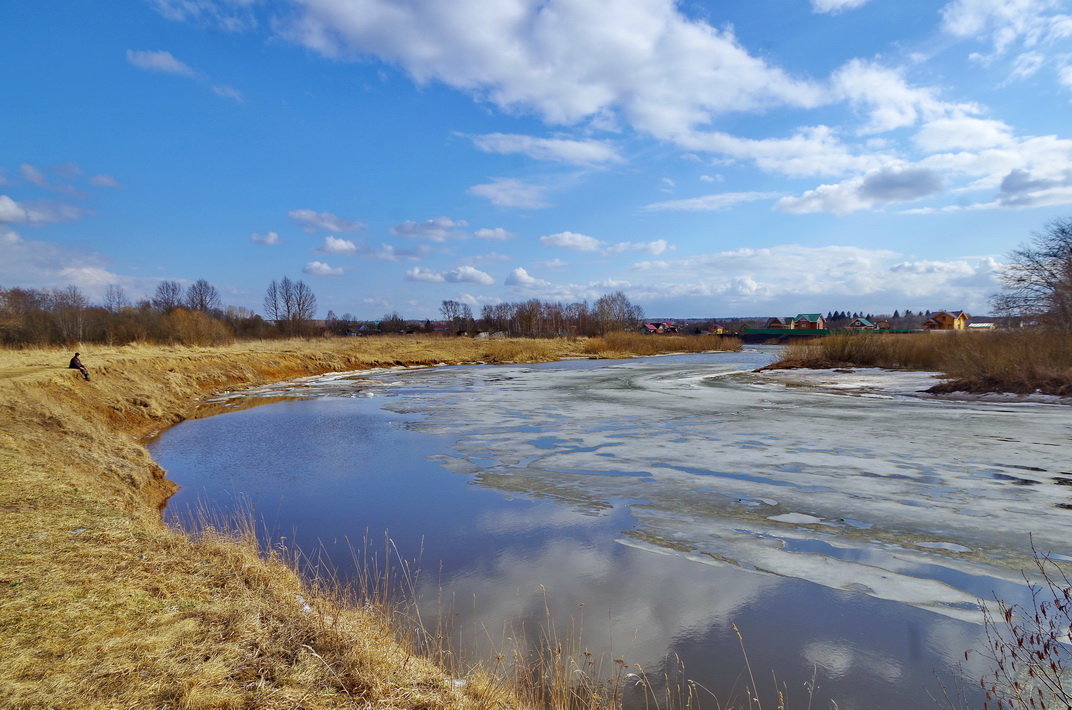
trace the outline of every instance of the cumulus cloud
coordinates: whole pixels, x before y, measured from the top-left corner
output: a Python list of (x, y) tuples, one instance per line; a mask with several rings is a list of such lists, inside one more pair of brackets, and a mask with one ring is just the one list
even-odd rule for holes
[(528, 274), (527, 270), (521, 267), (517, 267), (511, 271), (504, 281), (504, 284), (508, 286), (533, 287), (543, 287), (551, 285), (548, 281), (536, 278)]
[(867, 115), (867, 122), (858, 130), (865, 134), (879, 133), (917, 124), (920, 120), (930, 120), (947, 116), (958, 116), (978, 113), (980, 109), (977, 105), (968, 103), (951, 103), (940, 100), (937, 89), (911, 86), (899, 70), (883, 66), (875, 62), (853, 59), (837, 70), (831, 79), (835, 92)]
[(359, 232), (366, 230), (368, 226), (361, 222), (341, 218), (330, 212), (319, 212), (309, 209), (296, 209), (288, 212), (288, 217), (303, 226), (306, 231), (310, 232), (321, 229), (338, 233)]
[(661, 239), (648, 242), (628, 242), (608, 243), (587, 235), (567, 231), (541, 237), (540, 241), (543, 246), (562, 248), (585, 252), (597, 252), (605, 256), (617, 254), (627, 251), (645, 251), (654, 255), (660, 254), (674, 248), (665, 240)]
[(436, 283), (446, 282), (455, 283), (470, 283), (482, 285), (490, 285), (494, 283), (494, 279), (490, 275), (471, 266), (467, 265), (445, 271), (438, 271), (423, 267), (415, 267), (407, 271), (405, 275), (406, 279), (412, 281)]
[(512, 178), (493, 178), (491, 183), (474, 185), (468, 188), (468, 192), (473, 195), (485, 199), (498, 206), (537, 209), (549, 206), (545, 199), (546, 187), (536, 185)]
[(280, 236), (275, 231), (270, 231), (263, 234), (253, 233), (250, 236), (250, 240), (255, 243), (270, 245), (274, 245), (282, 243)]
[(5, 227), (0, 227), (0, 244), (15, 244), (22, 241), (20, 236), (15, 231)]
[(358, 251), (356, 244), (352, 241), (331, 236), (326, 236), (323, 245), (319, 248), (319, 252), (331, 254), (354, 254)]
[(305, 264), (303, 268), (303, 273), (310, 275), (342, 275), (345, 271), (340, 267), (332, 267), (328, 264), (318, 261), (313, 261)]
[(765, 192), (738, 192), (734, 193), (719, 193), (700, 197), (667, 201), (650, 204), (643, 207), (647, 211), (719, 211), (729, 209), (739, 204), (753, 201), (777, 198), (780, 194)]
[(127, 49), (126, 54), (127, 61), (137, 68), (147, 71), (163, 73), (193, 78), (197, 76), (197, 72), (183, 62), (174, 57), (171, 53), (166, 51), (134, 50)]
[(603, 242), (593, 237), (578, 233), (567, 231), (540, 237), (540, 243), (545, 246), (563, 248), (581, 251), (589, 251), (594, 252), (599, 250), (603, 246)]
[(814, 13), (822, 13), (835, 14), (843, 11), (860, 7), (870, 0), (812, 0), (811, 2)]
[(865, 297), (877, 309), (936, 307), (939, 302), (970, 310), (985, 309), (989, 296), (999, 288), (995, 275), (1002, 267), (993, 257), (961, 257), (944, 261), (915, 259), (891, 250), (846, 246), (811, 247), (788, 244), (761, 248), (743, 248), (681, 259), (640, 262), (634, 265), (636, 272), (644, 275), (646, 283), (632, 285), (631, 297), (672, 302), (687, 298), (711, 298), (739, 312), (747, 308), (749, 313), (803, 310), (802, 303), (821, 311), (844, 307), (845, 302)]
[(495, 228), (482, 228), (478, 229), (474, 232), (473, 236), (480, 239), (491, 240), (505, 240), (510, 239), (516, 236), (515, 234), (500, 227)]
[(777, 204), (777, 208), (784, 212), (797, 214), (827, 212), (837, 214), (844, 214), (889, 203), (915, 200), (937, 193), (942, 189), (942, 177), (936, 171), (922, 167), (905, 166), (901, 167), (890, 167), (862, 176), (855, 177), (836, 184), (821, 185), (796, 197), (783, 197)]
[(6, 195), (0, 194), (0, 223), (37, 225), (47, 223), (56, 223), (77, 220), (89, 214), (89, 210), (73, 205), (50, 201), (18, 202)]
[(281, 31), (289, 38), (331, 58), (372, 55), (403, 68), (420, 84), (435, 81), (472, 93), (507, 110), (526, 109), (552, 123), (573, 124), (586, 120), (613, 122), (617, 116), (641, 130), (666, 138), (708, 122), (715, 115), (735, 111), (749, 111), (777, 105), (813, 106), (821, 101), (822, 90), (807, 80), (795, 78), (744, 50), (730, 29), (720, 29), (682, 14), (673, 0), (611, 0), (596, 4), (574, 0), (553, 0), (543, 3), (488, 3), (481, 0), (402, 4), (379, 0), (354, 3), (343, 0), (306, 0)]
[(525, 135), (492, 133), (472, 137), (474, 145), (484, 152), (504, 154), (523, 154), (535, 159), (565, 163), (583, 166), (592, 166), (610, 163), (617, 163), (623, 160), (614, 147), (606, 142), (590, 139), (582, 140), (559, 138), (539, 138)]
[(397, 236), (420, 239), (426, 239), (436, 242), (442, 242), (448, 239), (464, 236), (459, 230), (467, 226), (467, 222), (463, 220), (455, 220), (448, 217), (442, 216), (420, 222), (406, 221), (390, 228), (391, 233)]
[(958, 149), (975, 150), (1010, 144), (1012, 140), (1012, 130), (1008, 125), (1001, 121), (962, 116), (961, 117), (936, 119), (923, 125), (913, 139), (917, 147), (929, 153), (949, 151)]

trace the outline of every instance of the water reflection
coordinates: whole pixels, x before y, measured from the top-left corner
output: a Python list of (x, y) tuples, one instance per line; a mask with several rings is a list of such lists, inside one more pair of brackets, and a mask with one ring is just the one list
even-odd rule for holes
[[(611, 363), (582, 361), (534, 367), (459, 368), (310, 379), (299, 388), (312, 397), (183, 423), (153, 444), (153, 454), (183, 488), (167, 507), (169, 519), (187, 517), (200, 501), (222, 509), (248, 498), (268, 531), (320, 551), (343, 576), (352, 571), (351, 543), (389, 531), (404, 557), (423, 558), (422, 592), (430, 609), (448, 609), (469, 654), (486, 654), (522, 625), (533, 631), (551, 615), (560, 629), (579, 624), (587, 646), (657, 670), (667, 656), (681, 656), (690, 677), (723, 693), (740, 686), (741, 658), (732, 623), (745, 633), (753, 668), (775, 670), (792, 697), (803, 698), (803, 685), (817, 672), (821, 699), (835, 698), (841, 708), (931, 707), (939, 680), (949, 686), (980, 671), (957, 668), (962, 652), (980, 642), (976, 599), (996, 593), (1011, 600), (1024, 592), (1015, 574), (1029, 526), (1047, 543), (1058, 544), (1067, 513), (1038, 500), (1055, 492), (1056, 454), (1042, 445), (1068, 439), (1069, 423), (1045, 409), (1022, 410), (896, 397), (883, 400), (783, 386), (745, 374), (769, 356), (757, 352)], [(269, 387), (253, 396), (278, 397), (287, 390)], [(950, 436), (967, 442), (951, 449)]]

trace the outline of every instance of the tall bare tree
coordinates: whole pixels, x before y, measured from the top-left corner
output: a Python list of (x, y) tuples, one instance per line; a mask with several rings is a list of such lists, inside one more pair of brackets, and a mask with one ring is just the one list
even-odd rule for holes
[(264, 300), (265, 312), (269, 319), (274, 320), (282, 332), (288, 335), (301, 335), (306, 328), (307, 322), (315, 317), (316, 305), (316, 298), (309, 286), (302, 281), (292, 281), (285, 275), (279, 283), (273, 280), (268, 287)]
[(200, 279), (188, 287), (185, 295), (184, 304), (187, 309), (207, 313), (212, 313), (221, 309), (221, 299), (216, 288), (204, 279)]
[(166, 280), (159, 283), (151, 301), (153, 308), (162, 313), (169, 313), (181, 305), (183, 292), (181, 285), (178, 281)]
[(117, 313), (130, 304), (125, 291), (122, 286), (112, 284), (107, 287), (104, 299), (104, 306), (110, 313)]
[(1063, 330), (1072, 330), (1072, 218), (1052, 220), (1042, 230), (1034, 234), (1032, 240), (1010, 254), (1010, 263), (998, 277), (1005, 287), (1005, 291), (995, 296), (992, 302), (996, 310), (1003, 315), (1026, 317), (1036, 320), (1045, 325)]
[(643, 309), (639, 306), (632, 304), (622, 291), (618, 291), (603, 296), (596, 301), (594, 309), (596, 319), (602, 333), (631, 329), (639, 325), (644, 316)]

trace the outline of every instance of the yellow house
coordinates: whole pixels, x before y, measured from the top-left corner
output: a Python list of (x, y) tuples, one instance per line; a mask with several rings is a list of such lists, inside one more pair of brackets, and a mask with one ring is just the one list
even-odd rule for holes
[(922, 327), (927, 330), (966, 330), (971, 317), (966, 312), (960, 311), (954, 312), (939, 312), (931, 314), (929, 318), (922, 323)]

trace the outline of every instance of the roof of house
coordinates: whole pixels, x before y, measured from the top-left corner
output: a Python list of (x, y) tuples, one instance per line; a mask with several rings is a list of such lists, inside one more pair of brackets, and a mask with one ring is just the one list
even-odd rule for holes
[(858, 322), (863, 325), (869, 327), (875, 327), (875, 323), (874, 323), (866, 318), (861, 317), (857, 317), (852, 320), (853, 323)]
[(814, 322), (818, 320), (823, 317), (821, 313), (801, 313), (796, 316), (793, 320), (802, 320), (802, 319)]

